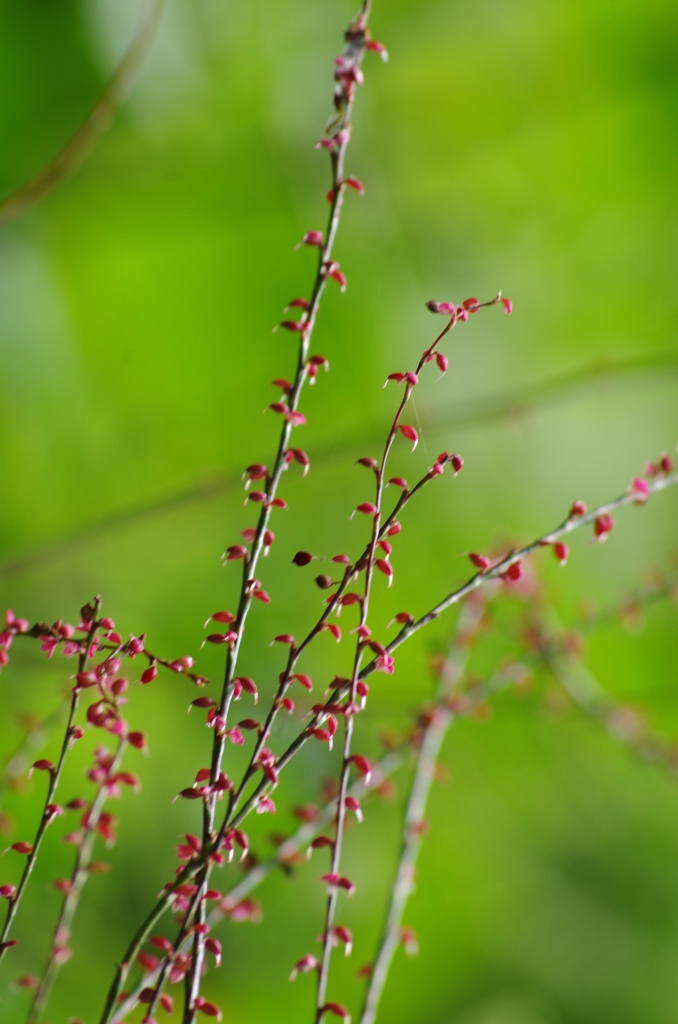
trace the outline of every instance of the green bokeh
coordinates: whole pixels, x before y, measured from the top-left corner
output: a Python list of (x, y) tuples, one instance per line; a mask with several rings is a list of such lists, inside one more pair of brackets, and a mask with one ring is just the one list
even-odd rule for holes
[[(429, 489), (404, 517), (391, 592), (377, 580), (375, 635), (403, 606), (421, 613), (469, 574), (461, 553), (528, 541), (558, 523), (575, 497), (594, 505), (624, 491), (631, 477), (678, 440), (676, 132), (678, 13), (669, 1), (552, 3), (374, 0), (373, 30), (390, 50), (390, 63), (367, 60), (346, 169), (365, 182), (366, 196), (348, 195), (336, 254), (350, 281), (345, 295), (329, 290), (312, 344), (332, 365), (303, 399), (311, 471), (304, 483), (293, 466), (283, 489), (291, 510), (276, 517), (276, 544), (261, 573), (273, 603), (253, 613), (242, 668), (265, 688), (282, 664), (268, 640), (282, 630), (301, 636), (320, 604), (310, 575), (289, 565), (294, 551), (355, 552), (364, 542), (365, 524), (347, 519), (370, 485), (355, 459), (376, 452), (396, 396), (380, 388), (388, 373), (411, 366), (438, 326), (423, 302), (510, 294), (514, 315), (488, 309), (451, 336), (449, 374), (435, 385), (431, 373), (416, 394), (423, 441), (411, 457), (398, 445), (393, 470), (416, 480), (443, 448), (463, 453), (465, 470)], [(171, 0), (133, 96), (79, 172), (0, 235), (1, 454), (0, 603), (33, 620), (75, 619), (82, 603), (98, 592), (123, 633), (146, 631), (151, 647), (171, 657), (199, 651), (206, 617), (235, 601), (238, 574), (218, 556), (253, 519), (238, 487), (245, 464), (272, 460), (277, 422), (260, 412), (276, 393), (269, 381), (293, 373), (294, 339), (271, 331), (287, 301), (310, 287), (315, 255), (292, 246), (326, 217), (327, 159), (313, 149), (330, 112), (332, 60), (354, 7), (337, 2)], [(547, 698), (539, 678), (530, 694), (498, 696), (489, 719), (456, 724), (444, 748), (452, 779), (434, 791), (417, 887), (406, 919), (420, 934), (421, 956), (397, 956), (382, 1016), (394, 1024), (665, 1024), (678, 1016), (678, 786), (663, 769), (644, 765), (604, 730)], [(124, 795), (111, 873), (93, 878), (47, 1020), (60, 1024), (73, 1014), (93, 1024), (115, 960), (145, 907), (172, 871), (174, 837), (195, 825), (194, 809), (170, 801), (210, 756), (201, 720), (184, 712), (194, 693), (179, 677), (131, 693), (129, 721), (148, 731), (152, 757), (129, 765), (144, 777), (143, 791)], [(4, 1), (0, 6), (0, 196), (10, 192), (46, 164), (85, 118), (134, 29), (140, 6), (131, 0)], [(286, 979), (322, 929), (321, 855), (289, 879), (274, 875), (262, 888), (263, 923), (222, 926), (225, 966), (207, 976), (206, 989), (232, 1022), (311, 1021), (312, 981)], [(560, 620), (572, 623), (584, 601), (602, 606), (641, 583), (651, 568), (668, 569), (676, 542), (677, 494), (668, 492), (644, 507), (623, 510), (608, 544), (575, 535), (566, 571), (546, 553), (535, 559)], [(587, 640), (586, 662), (611, 696), (643, 708), (651, 726), (670, 737), (678, 725), (676, 605), (650, 608), (641, 633), (614, 626)], [(355, 933), (355, 953), (335, 967), (330, 996), (358, 1009), (357, 966), (371, 959), (388, 889), (406, 784), (394, 800), (375, 804), (347, 842), (346, 867), (359, 889), (341, 913)], [(362, 747), (377, 751), (376, 726), (398, 728), (433, 689), (426, 657), (450, 632), (451, 616), (400, 653), (395, 677), (374, 681), (372, 719), (360, 722)], [(1, 750), (15, 749), (22, 711), (45, 715), (58, 705), (70, 666), (17, 643), (2, 678)], [(57, 899), (48, 882), (67, 871), (62, 818), (51, 831), (3, 978), (39, 971)], [(449, 425), (463, 404), (584, 368), (657, 358), (662, 369), (599, 379), (498, 419)], [(250, 830), (258, 854), (270, 854), (269, 833), (292, 828), (291, 804), (312, 799), (330, 767), (323, 750), (308, 750), (277, 792), (277, 819), (258, 818)], [(6, 804), (17, 824), (7, 843), (30, 834), (43, 781), (36, 778)], [(346, 668), (348, 652), (323, 635), (307, 667), (318, 682)], [(2, 1022), (23, 1021), (28, 996), (12, 989), (0, 1005)], [(64, 780), (64, 799), (83, 791), (84, 752)], [(511, 650), (513, 614), (507, 607), (495, 651)], [(205, 674), (218, 678), (222, 657), (210, 649), (200, 660)], [(18, 869), (8, 853), (0, 883)], [(291, 722), (273, 740), (292, 736)]]

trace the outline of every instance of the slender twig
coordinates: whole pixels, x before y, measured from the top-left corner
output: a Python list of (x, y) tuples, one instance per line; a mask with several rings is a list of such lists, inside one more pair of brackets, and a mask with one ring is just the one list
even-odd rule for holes
[[(264, 550), (271, 512), (282, 475), (288, 464), (288, 451), (303, 388), (310, 375), (309, 364), (310, 343), (322, 297), (333, 265), (332, 252), (339, 225), (344, 192), (344, 159), (350, 135), (350, 121), (355, 89), (346, 87), (337, 90), (338, 112), (328, 131), (331, 172), (330, 208), (325, 236), (320, 245), (318, 263), (311, 294), (300, 322), (299, 341), (296, 371), (291, 387), (285, 389), (285, 419), (281, 431), (274, 463), (265, 480), (265, 500), (262, 505), (253, 540), (243, 563), (243, 572), (237, 614), (232, 629), (236, 639), (229, 643), (219, 708), (220, 717), (224, 723), (224, 729), (215, 729), (211, 768), (211, 785), (215, 785), (220, 775), (226, 742), (225, 729), (232, 697), (239, 652), (254, 594), (253, 582), (259, 560)], [(224, 826), (215, 836), (216, 792), (212, 792), (205, 801), (203, 820), (203, 854), (192, 863), (191, 870), (197, 873), (196, 883), (202, 888), (206, 886), (210, 870), (208, 854), (223, 837)], [(195, 1001), (199, 988), (204, 948), (204, 943), (199, 932), (187, 981), (188, 998), (184, 1012), (184, 1024), (192, 1024), (195, 1014)], [(109, 1021), (127, 969), (122, 966), (117, 973), (107, 999), (102, 1024)], [(364, 28), (362, 34), (352, 39), (348, 33), (344, 56), (357, 67), (362, 59), (364, 36)], [(137, 946), (139, 936), (149, 933), (145, 922), (132, 943)], [(131, 946), (124, 958), (124, 964), (130, 964)], [(366, 16), (369, 5), (367, 1), (363, 6), (362, 15)], [(157, 904), (149, 918), (154, 917)], [(167, 907), (166, 896), (161, 902)]]
[[(52, 985), (60, 968), (64, 962), (65, 949), (84, 887), (89, 877), (89, 871), (97, 835), (97, 830), (105, 804), (109, 797), (108, 776), (101, 784), (87, 812), (86, 823), (83, 828), (83, 838), (77, 849), (74, 865), (54, 933), (47, 963), (36, 991), (27, 1024), (37, 1024), (45, 1008)], [(121, 737), (109, 769), (109, 775), (115, 775), (119, 768), (127, 745), (126, 739)]]
[(31, 180), (0, 201), (0, 226), (11, 222), (53, 191), (62, 181), (77, 171), (90, 152), (109, 127), (122, 104), (130, 92), (152, 43), (164, 4), (164, 0), (149, 0), (131, 44), (114, 72), (104, 91), (79, 129), (52, 161)]
[[(46, 829), (53, 819), (52, 811), (65, 760), (73, 742), (73, 726), (81, 692), (79, 686), (74, 686), (72, 692), (66, 725), (59, 755), (56, 765), (48, 766), (47, 771), (49, 782), (39, 825), (24, 867), (23, 873), (15, 893), (8, 901), (6, 917), (0, 937), (0, 960), (6, 951), (8, 937), (26, 886), (35, 864)], [(92, 603), (91, 608), (92, 616), (88, 633), (83, 643), (79, 657), (79, 673), (85, 670), (89, 650), (97, 630), (101, 599), (97, 596)]]
[[(385, 648), (386, 653), (391, 655), (418, 631), (438, 619), (443, 612), (459, 603), (479, 588), (502, 577), (510, 566), (575, 530), (594, 523), (599, 516), (610, 513), (624, 506), (637, 503), (638, 496), (627, 492), (619, 497), (594, 509), (586, 515), (569, 517), (557, 527), (521, 548), (515, 549), (498, 561), (487, 571), (477, 573), (461, 586), (453, 591), (420, 618), (402, 628), (394, 639)], [(327, 713), (326, 709), (317, 713), (302, 732), (291, 742), (287, 749), (275, 762), (275, 770), (280, 773), (310, 738), (313, 729)], [(263, 795), (271, 788), (271, 783), (264, 777), (229, 822), (229, 827), (238, 827)], [(678, 473), (650, 481), (647, 492), (651, 495), (678, 484)], [(378, 669), (379, 658), (375, 658), (360, 671), (359, 679), (364, 682)], [(327, 703), (336, 702), (346, 697), (349, 688), (343, 686), (332, 694)]]
[[(425, 715), (423, 731), (419, 739), (418, 750), (404, 820), (399, 861), (390, 891), (390, 900), (372, 969), (360, 1019), (360, 1024), (372, 1024), (376, 1016), (394, 953), (402, 940), (402, 921), (406, 905), (414, 883), (414, 873), (423, 835), (423, 826), (430, 789), (435, 779), (439, 753), (449, 727), (465, 705), (459, 701), (453, 711), (452, 699), (458, 691), (467, 667), (472, 644), (481, 628), (485, 601), (467, 602), (457, 623), (455, 640), (440, 667), (435, 706)], [(499, 688), (508, 676), (500, 673), (499, 680), (490, 678), (472, 690), (473, 706)]]
[[(448, 405), (419, 414), (422, 428), (426, 434), (472, 427), (525, 415), (552, 403), (575, 398), (584, 390), (605, 383), (632, 381), (642, 375), (654, 375), (658, 383), (666, 382), (666, 373), (672, 374), (678, 370), (678, 355), (667, 352), (630, 358), (591, 363), (568, 373), (545, 378), (532, 384), (479, 398), (462, 400), (452, 409)], [(133, 506), (78, 526), (76, 530), (23, 554), (6, 556), (0, 563), (0, 576), (7, 576), (25, 571), (38, 562), (42, 565), (97, 540), (101, 536), (187, 505), (212, 501), (240, 488), (240, 477), (219, 471), (205, 480), (146, 504)], [(345, 436), (314, 448), (313, 459), (315, 465), (340, 459), (380, 439), (382, 434), (375, 428), (365, 433)]]
[[(511, 566), (543, 547), (548, 546), (581, 527), (595, 524), (596, 520), (626, 506), (641, 503), (638, 493), (630, 490), (617, 498), (599, 506), (586, 514), (578, 516), (569, 515), (558, 527), (519, 549), (514, 549), (484, 572), (478, 572), (464, 584), (449, 594), (429, 611), (411, 624), (404, 627), (395, 639), (387, 646), (387, 651), (391, 653), (416, 632), (438, 618), (445, 611), (462, 600), (487, 581), (502, 578)], [(647, 497), (653, 495), (678, 484), (678, 473), (652, 479), (647, 482)], [(376, 664), (372, 663), (365, 671), (370, 674), (375, 670)]]

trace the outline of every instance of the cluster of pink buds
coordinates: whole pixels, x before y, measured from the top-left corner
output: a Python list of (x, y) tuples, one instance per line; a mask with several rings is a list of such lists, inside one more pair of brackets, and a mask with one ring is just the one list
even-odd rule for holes
[(656, 462), (648, 462), (645, 467), (644, 474), (646, 477), (651, 479), (662, 475), (666, 476), (672, 472), (674, 467), (674, 461), (668, 453), (664, 452)]
[(14, 615), (13, 611), (8, 609), (5, 614), (5, 623), (4, 628), (0, 634), (0, 669), (9, 663), (9, 650), (13, 640), (16, 635), (26, 633), (29, 628), (29, 623), (27, 619), (18, 618)]
[(467, 298), (459, 306), (449, 302), (440, 302), (430, 299), (425, 306), (432, 312), (439, 315), (450, 317), (454, 323), (467, 320), (469, 315), (475, 314), (483, 307), (494, 305), (501, 303), (504, 313), (511, 314), (513, 310), (512, 300), (502, 297), (500, 291), (495, 298), (482, 304), (476, 297)]

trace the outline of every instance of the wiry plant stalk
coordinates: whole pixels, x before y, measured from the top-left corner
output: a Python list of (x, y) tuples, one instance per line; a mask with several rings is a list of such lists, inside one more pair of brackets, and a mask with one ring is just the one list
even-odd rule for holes
[[(58, 759), (55, 765), (47, 761), (36, 762), (36, 766), (47, 772), (49, 781), (41, 818), (16, 891), (8, 900), (7, 912), (0, 938), (0, 960), (9, 946), (9, 934), (27, 884), (35, 864), (46, 829), (60, 810), (54, 802), (60, 781), (65, 760), (73, 741), (73, 730), (75, 718), (79, 703), (80, 691), (78, 687), (73, 687), (66, 725)], [(78, 672), (84, 671), (86, 665), (89, 649), (97, 629), (101, 599), (98, 595), (91, 604), (92, 618), (90, 628), (78, 660)]]

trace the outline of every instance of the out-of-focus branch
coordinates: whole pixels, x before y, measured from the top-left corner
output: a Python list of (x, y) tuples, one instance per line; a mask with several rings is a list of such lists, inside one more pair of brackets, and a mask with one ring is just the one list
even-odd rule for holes
[[(653, 377), (656, 382), (665, 381), (667, 374), (678, 374), (678, 354), (666, 352), (626, 359), (593, 363), (568, 373), (547, 378), (522, 388), (509, 389), (498, 394), (461, 401), (452, 408), (447, 406), (421, 415), (420, 420), (425, 435), (453, 428), (472, 428), (497, 421), (525, 416), (556, 401), (567, 401), (602, 384), (620, 386), (637, 382), (639, 377)], [(111, 532), (186, 506), (215, 500), (242, 486), (241, 478), (219, 471), (164, 497), (108, 514), (84, 524), (62, 537), (18, 555), (10, 555), (0, 561), (0, 577), (18, 574), (46, 561), (65, 555)], [(348, 435), (320, 446), (313, 453), (314, 465), (354, 456), (357, 449), (381, 438), (381, 430), (375, 428), (360, 435)]]
[(26, 184), (20, 187), (0, 201), (0, 226), (11, 222), (50, 193), (65, 179), (77, 171), (90, 152), (109, 127), (118, 111), (130, 92), (154, 38), (165, 0), (148, 0), (144, 13), (130, 45), (114, 72), (104, 91), (81, 126), (52, 161)]

